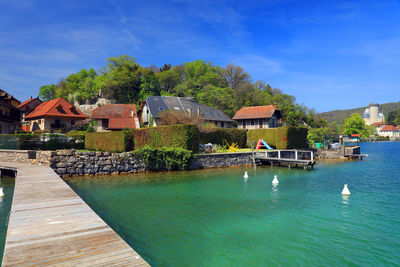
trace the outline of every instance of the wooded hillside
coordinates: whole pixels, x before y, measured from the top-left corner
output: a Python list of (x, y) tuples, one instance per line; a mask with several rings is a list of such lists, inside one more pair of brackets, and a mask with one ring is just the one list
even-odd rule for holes
[[(358, 113), (362, 115), (364, 111), (368, 106), (364, 106), (359, 108), (342, 110), (337, 110), (326, 112), (321, 113), (317, 114), (322, 118), (325, 119), (330, 123), (335, 121), (339, 123), (343, 122), (347, 117), (351, 117), (349, 116), (354, 113)], [(395, 111), (400, 109), (400, 101), (398, 102), (394, 102), (382, 104), (380, 106), (384, 114), (386, 119), (389, 113), (390, 112)]]

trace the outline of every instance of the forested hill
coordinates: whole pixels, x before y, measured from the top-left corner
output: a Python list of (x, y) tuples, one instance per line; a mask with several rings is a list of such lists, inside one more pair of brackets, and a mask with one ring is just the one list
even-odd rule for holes
[[(336, 110), (327, 112), (319, 113), (318, 115), (323, 118), (327, 120), (330, 123), (335, 121), (340, 123), (341, 122), (352, 114), (354, 113), (358, 113), (362, 115), (364, 111), (368, 106), (364, 106), (359, 108), (342, 110)], [(395, 111), (400, 109), (400, 101), (398, 102), (394, 102), (390, 103), (380, 104), (380, 109), (381, 107), (386, 119), (390, 111)]]

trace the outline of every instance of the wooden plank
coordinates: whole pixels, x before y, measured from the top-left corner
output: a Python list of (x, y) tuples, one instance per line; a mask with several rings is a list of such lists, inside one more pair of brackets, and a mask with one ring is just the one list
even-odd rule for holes
[(147, 262), (142, 258), (116, 233), (49, 167), (44, 167), (13, 163), (0, 163), (0, 167), (16, 168), (18, 172), (16, 179), (14, 193), (9, 222), (2, 266), (150, 266)]

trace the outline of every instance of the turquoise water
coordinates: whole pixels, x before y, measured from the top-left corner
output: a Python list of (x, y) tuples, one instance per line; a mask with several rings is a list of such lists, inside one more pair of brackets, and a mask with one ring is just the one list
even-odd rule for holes
[[(341, 163), (320, 163), (314, 171), (308, 170), (264, 167), (258, 168), (256, 173), (250, 168), (237, 168), (143, 175), (76, 178), (67, 180), (92, 208), (153, 266), (268, 266), (272, 265), (289, 266), (331, 266), (356, 265), (367, 266), (400, 265), (400, 143), (386, 142), (362, 144), (362, 152), (370, 155), (364, 161), (348, 161)], [(346, 182), (352, 194), (349, 198), (342, 198), (341, 191)], [(271, 182), (276, 173), (280, 182), (277, 188), (272, 187)], [(249, 171), (249, 178), (247, 182), (242, 178), (245, 170)]]
[(6, 197), (0, 198), (0, 266), (2, 265), (2, 261), (5, 241), (8, 221), (8, 217), (11, 206), (14, 187), (15, 178), (5, 176), (5, 177), (0, 178), (0, 187), (3, 187), (3, 189)]

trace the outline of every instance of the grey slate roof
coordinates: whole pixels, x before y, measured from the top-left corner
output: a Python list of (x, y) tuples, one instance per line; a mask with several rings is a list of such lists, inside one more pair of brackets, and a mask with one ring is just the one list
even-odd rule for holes
[(210, 107), (194, 102), (192, 98), (179, 97), (165, 96), (148, 96), (146, 101), (151, 113), (154, 117), (158, 117), (158, 113), (164, 110), (176, 110), (181, 111), (187, 113), (198, 114), (198, 111), (200, 111), (200, 115), (208, 121), (235, 122), (221, 111), (217, 109)]

